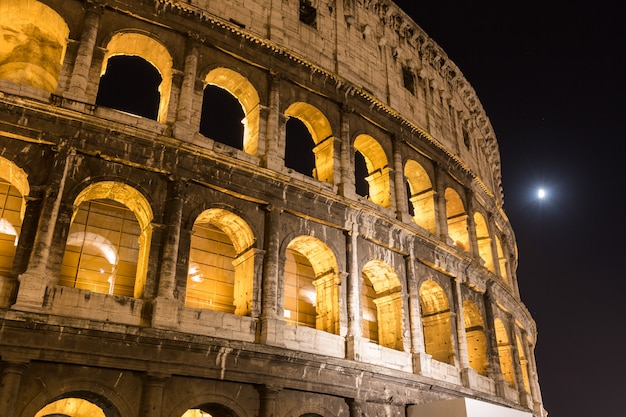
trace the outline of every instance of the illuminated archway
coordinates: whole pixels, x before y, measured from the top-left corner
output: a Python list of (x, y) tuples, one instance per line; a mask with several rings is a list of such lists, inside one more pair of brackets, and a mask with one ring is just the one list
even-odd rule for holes
[(381, 260), (370, 260), (363, 268), (362, 273), (363, 281), (361, 298), (363, 307), (363, 336), (383, 346), (398, 350), (404, 350), (403, 329), (403, 303), (401, 283), (393, 268)]
[(187, 307), (207, 309), (240, 315), (249, 315), (252, 310), (252, 302), (254, 275), (254, 248), (255, 238), (248, 224), (236, 214), (223, 209), (214, 208), (202, 212), (194, 222), (191, 244), (185, 303)]
[(499, 238), (496, 235), (496, 246), (498, 258), (499, 267), (499, 271), (500, 275), (506, 284), (510, 285), (510, 282), (508, 272), (508, 263), (503, 250), (502, 244)]
[(487, 341), (484, 326), (484, 322), (481, 314), (477, 306), (472, 301), (466, 300), (463, 303), (463, 314), (466, 338), (468, 359), (470, 365), (478, 374), (487, 376), (488, 370)]
[(12, 162), (4, 158), (0, 157), (0, 274), (8, 274), (12, 266), (24, 216), (25, 204), (24, 197), (28, 195), (30, 191), (26, 173)]
[(419, 293), (420, 299), (423, 330), (426, 353), (431, 355), (434, 360), (450, 364), (454, 364), (454, 348), (452, 342), (452, 327), (450, 310), (448, 298), (442, 288), (437, 283), (432, 280), (426, 280), (420, 287)]
[(189, 409), (184, 412), (180, 417), (239, 417), (237, 413), (228, 407), (222, 404), (216, 403), (206, 403), (208, 404), (199, 405)]
[(407, 180), (410, 194), (409, 199), (414, 211), (413, 220), (415, 223), (432, 233), (436, 233), (436, 220), (435, 211), (434, 192), (431, 181), (426, 171), (420, 164), (413, 160), (409, 160), (405, 165), (404, 174)]
[(486, 221), (481, 213), (476, 212), (474, 215), (475, 228), (479, 254), (480, 258), (484, 261), (484, 267), (493, 272), (495, 272), (493, 260), (493, 253), (491, 247), (491, 239)]
[(0, 4), (0, 66), (0, 78), (24, 85), (35, 87), (52, 93), (56, 90), (67, 45), (67, 41), (69, 34), (69, 28), (64, 19), (49, 7), (35, 0), (3, 0)]
[(509, 340), (508, 333), (501, 319), (497, 318), (494, 321), (496, 336), (498, 347), (498, 353), (502, 375), (505, 381), (513, 388), (516, 386), (515, 381), (515, 375), (512, 349), (513, 347)]
[(302, 122), (307, 129), (315, 146), (313, 150), (315, 161), (315, 168), (313, 172), (313, 177), (321, 181), (334, 184), (334, 139), (329, 121), (323, 113), (315, 107), (305, 102), (297, 102), (290, 105), (285, 111), (286, 116), (296, 118)]
[(470, 252), (469, 236), (467, 226), (467, 214), (466, 214), (463, 202), (457, 192), (450, 188), (445, 189), (446, 213), (448, 229), (448, 234), (456, 246), (465, 251)]
[(285, 251), (284, 288), (284, 311), (285, 321), (289, 324), (311, 327), (335, 334), (339, 334), (339, 288), (340, 280), (336, 258), (332, 250), (319, 239), (309, 236), (298, 236), (289, 242)]
[(258, 155), (258, 142), (260, 115), (260, 102), (258, 94), (256, 90), (249, 80), (240, 74), (230, 69), (224, 68), (216, 68), (209, 72), (205, 78), (205, 84), (213, 85), (224, 89), (237, 98), (240, 104), (243, 109), (244, 115), (242, 122), (244, 128), (243, 139), (243, 151), (252, 155)]
[(369, 199), (373, 202), (383, 207), (391, 208), (390, 181), (390, 171), (387, 157), (381, 145), (372, 137), (368, 135), (362, 134), (355, 139), (354, 144), (355, 150), (361, 154), (365, 160), (368, 174), (366, 178), (369, 188)]
[(145, 284), (150, 241), (152, 232), (151, 222), (153, 218), (151, 207), (143, 195), (129, 185), (111, 181), (104, 181), (87, 186), (77, 197), (74, 204), (76, 208), (73, 215), (63, 260), (59, 284), (108, 294), (141, 298)]
[(81, 398), (69, 397), (71, 398), (65, 398), (52, 402), (40, 410), (35, 416), (36, 417), (62, 416), (73, 417), (107, 417), (101, 407), (91, 402)]
[(149, 62), (157, 69), (161, 76), (162, 80), (159, 88), (160, 98), (157, 121), (164, 124), (166, 121), (170, 97), (172, 81), (172, 58), (169, 52), (161, 43), (145, 35), (137, 33), (128, 32), (114, 35), (105, 48), (107, 51), (103, 60), (101, 75), (106, 72), (108, 61), (111, 57), (120, 55), (137, 56), (142, 58)]

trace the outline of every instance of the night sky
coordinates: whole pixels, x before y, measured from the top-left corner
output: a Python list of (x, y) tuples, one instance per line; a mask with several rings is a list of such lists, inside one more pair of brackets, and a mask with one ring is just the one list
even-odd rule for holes
[[(624, 196), (626, 142), (626, 33), (625, 14), (616, 1), (576, 2), (457, 2), (396, 1), (448, 54), (475, 89), (496, 133), (501, 153), (505, 210), (515, 230), (519, 252), (518, 280), (522, 299), (538, 324), (538, 343), (535, 351), (544, 404), (551, 417), (626, 416), (626, 278), (622, 261), (626, 256), (626, 200)], [(536, 199), (536, 190), (543, 186), (549, 194), (545, 200)]]

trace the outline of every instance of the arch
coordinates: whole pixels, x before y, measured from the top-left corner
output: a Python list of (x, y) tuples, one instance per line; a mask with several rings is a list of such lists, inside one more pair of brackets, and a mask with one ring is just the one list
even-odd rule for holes
[(359, 134), (354, 141), (354, 149), (361, 154), (365, 160), (368, 176), (365, 178), (369, 187), (369, 199), (373, 202), (383, 207), (391, 208), (390, 181), (390, 172), (387, 155), (381, 145), (371, 136), (364, 134)]
[(202, 107), (199, 130), (201, 134), (216, 141), (238, 149), (243, 151), (243, 144), (244, 126), (242, 122), (245, 117), (244, 110), (237, 98), (224, 88), (210, 84), (207, 84), (204, 89), (202, 103)]
[(7, 159), (0, 157), (0, 274), (9, 274), (12, 266), (20, 233), (25, 211), (25, 198), (30, 192), (27, 175), (23, 170)]
[(35, 0), (3, 0), (0, 4), (0, 57), (0, 78), (13, 82), (38, 88), (51, 93), (56, 91), (66, 50), (69, 33), (69, 28), (64, 19), (51, 8)]
[(114, 35), (106, 46), (107, 51), (103, 59), (101, 75), (105, 74), (108, 64), (108, 60), (112, 57), (120, 55), (135, 56), (141, 57), (153, 65), (158, 71), (161, 76), (162, 80), (158, 90), (160, 94), (160, 99), (158, 109), (157, 121), (161, 123), (166, 123), (172, 83), (172, 66), (173, 60), (168, 50), (161, 43), (150, 37), (140, 33), (130, 32), (122, 32)]
[(491, 239), (485, 218), (481, 213), (477, 212), (474, 215), (476, 235), (478, 245), (479, 257), (483, 260), (485, 268), (495, 273), (491, 243)]
[(284, 314), (287, 323), (311, 327), (335, 334), (339, 333), (340, 312), (339, 303), (339, 291), (340, 277), (338, 273), (338, 265), (334, 252), (323, 242), (315, 237), (300, 235), (290, 241), (286, 248), (285, 254), (284, 291)]
[(361, 299), (363, 306), (363, 336), (380, 345), (401, 351), (404, 350), (403, 325), (403, 305), (402, 288), (400, 280), (393, 268), (381, 260), (370, 260), (362, 269), (363, 282)]
[(81, 191), (74, 201), (74, 211), (66, 245), (59, 284), (109, 294), (142, 298), (145, 285), (152, 228), (151, 222), (153, 218), (151, 207), (145, 197), (134, 188), (126, 184), (112, 181), (102, 181), (90, 185)]
[(240, 315), (250, 315), (252, 311), (252, 300), (254, 281), (254, 249), (255, 237), (249, 225), (239, 216), (227, 210), (219, 208), (204, 210), (196, 219), (193, 225), (185, 302), (186, 307), (207, 309)]
[(215, 417), (219, 417), (221, 412), (226, 417), (254, 417), (247, 413), (245, 409), (234, 399), (218, 394), (208, 393), (184, 399), (178, 403), (166, 417), (190, 417), (185, 415), (185, 412), (198, 410), (210, 414)]
[(426, 171), (419, 163), (413, 160), (408, 160), (405, 165), (404, 170), (404, 174), (408, 184), (409, 194), (409, 200), (413, 207), (413, 221), (420, 226), (432, 233), (436, 233), (436, 223), (434, 193), (431, 180)]
[(469, 300), (463, 300), (463, 314), (466, 337), (469, 364), (479, 375), (487, 376), (489, 367), (487, 351), (487, 340), (482, 316), (478, 308), (475, 303)]
[(445, 193), (446, 209), (446, 213), (448, 229), (448, 235), (455, 245), (466, 252), (470, 251), (467, 216), (462, 199), (456, 191), (451, 188), (446, 188)]
[(52, 402), (47, 405), (38, 412), (35, 417), (65, 416), (70, 417), (108, 417), (102, 408), (92, 402), (82, 398), (76, 397), (66, 397)]
[[(324, 114), (317, 108), (310, 104), (303, 102), (294, 102), (285, 111), (286, 116), (295, 118), (303, 123), (310, 135), (314, 145), (312, 151), (314, 155), (315, 165), (313, 172), (313, 177), (320, 181), (334, 184), (334, 146), (335, 140), (332, 134), (332, 129), (330, 123)], [(287, 141), (290, 141), (288, 136)]]
[(243, 139), (243, 151), (252, 155), (258, 155), (259, 147), (258, 139), (259, 134), (260, 112), (260, 99), (257, 91), (247, 78), (236, 72), (227, 68), (220, 67), (212, 70), (205, 77), (205, 85), (210, 84), (224, 89), (237, 98), (240, 104), (243, 109), (244, 115), (242, 122), (244, 128)]
[(502, 245), (500, 238), (496, 235), (496, 247), (498, 259), (499, 267), (499, 271), (500, 275), (504, 282), (510, 286), (511, 284), (509, 277), (508, 270), (508, 264), (507, 259), (504, 253)]
[(450, 364), (454, 364), (454, 348), (452, 342), (452, 327), (450, 309), (448, 298), (446, 294), (439, 284), (430, 279), (423, 282), (420, 287), (419, 292), (425, 348), (427, 354), (431, 355), (434, 360)]
[(189, 409), (183, 413), (181, 417), (213, 417), (211, 416), (220, 417), (238, 417), (238, 415), (231, 409), (219, 403), (205, 403), (207, 404), (202, 404)]
[(513, 358), (512, 346), (509, 340), (508, 333), (503, 322), (500, 318), (494, 318), (494, 325), (498, 348), (498, 353), (502, 375), (504, 379), (509, 385), (510, 387), (515, 388), (516, 385), (515, 380), (515, 374)]

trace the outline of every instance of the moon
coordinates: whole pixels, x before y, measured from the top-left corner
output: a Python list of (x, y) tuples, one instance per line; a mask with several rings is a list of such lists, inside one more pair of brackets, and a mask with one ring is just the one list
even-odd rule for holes
[(545, 189), (543, 188), (539, 188), (537, 191), (537, 197), (542, 200), (546, 198), (547, 194)]

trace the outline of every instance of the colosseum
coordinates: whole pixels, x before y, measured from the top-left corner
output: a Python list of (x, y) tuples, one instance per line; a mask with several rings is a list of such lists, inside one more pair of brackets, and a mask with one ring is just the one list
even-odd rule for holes
[(545, 417), (534, 357), (537, 329), (518, 292), (516, 238), (503, 208), (499, 149), (492, 127), (473, 88), (442, 48), (391, 0), (0, 0), (0, 360), (0, 417)]

